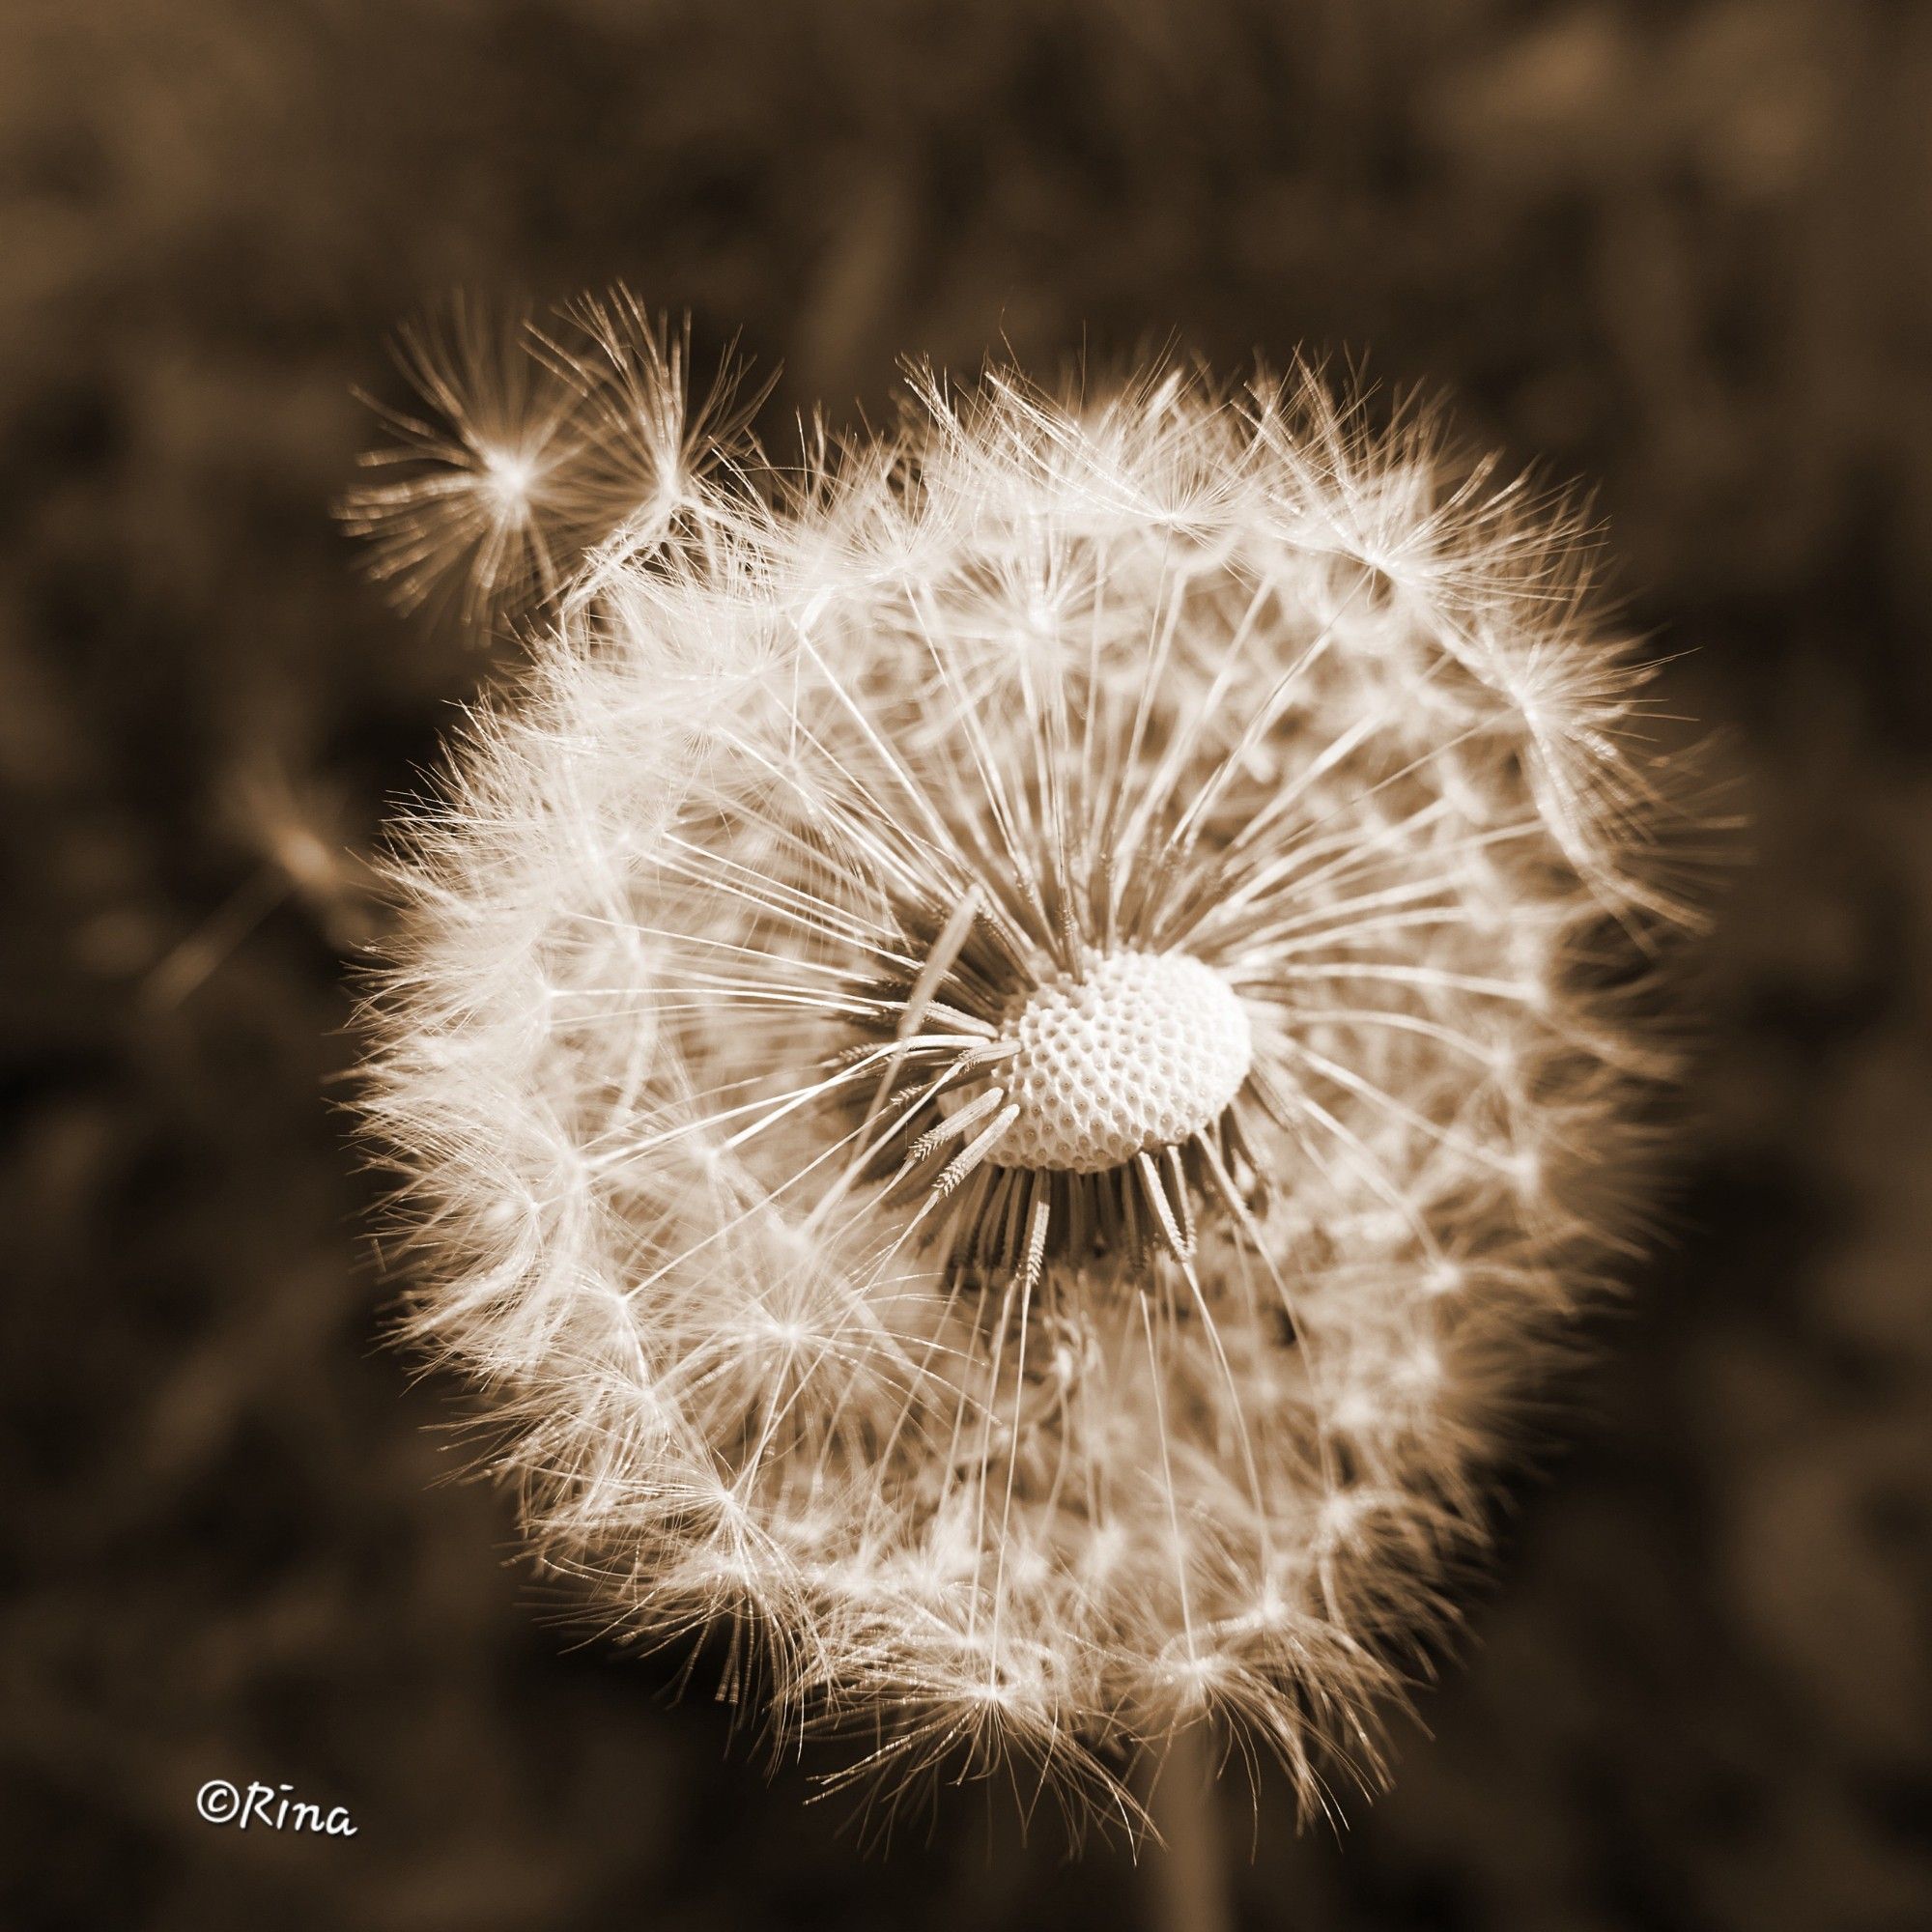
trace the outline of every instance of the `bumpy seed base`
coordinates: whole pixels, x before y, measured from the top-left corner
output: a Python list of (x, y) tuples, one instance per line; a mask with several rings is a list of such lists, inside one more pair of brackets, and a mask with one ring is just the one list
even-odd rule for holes
[(1097, 958), (1083, 975), (1064, 974), (1033, 990), (1009, 1015), (1002, 1035), (1019, 1049), (1001, 1076), (1009, 1097), (1021, 1110), (996, 1154), (1000, 1166), (1092, 1173), (1119, 1166), (1146, 1149), (1181, 1144), (1213, 1124), (1234, 1099), (1250, 1070), (1252, 1038), (1246, 1011), (1227, 982), (1211, 968), (1184, 953), (1121, 952)]

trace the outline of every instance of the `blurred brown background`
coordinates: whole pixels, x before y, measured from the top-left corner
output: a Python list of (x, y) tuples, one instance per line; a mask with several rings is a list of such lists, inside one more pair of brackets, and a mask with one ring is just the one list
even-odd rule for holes
[[(1546, 1470), (1521, 1484), (1462, 1662), (1399, 1735), (1398, 1787), (1346, 1838), (1293, 1834), (1272, 1786), (1238, 1887), (1248, 1924), (1328, 1928), (1911, 1928), (1932, 1923), (1932, 12), (1905, 1), (1195, 0), (1165, 13), (1100, 0), (651, 4), (651, 0), (7, 0), (0, 24), (0, 786), (4, 786), (0, 1187), (14, 1338), (1, 1367), (13, 1526), (0, 1548), (0, 1926), (489, 1932), (487, 1928), (1125, 1925), (1141, 1887), (1118, 1854), (1068, 1866), (1051, 1828), (1021, 1847), (1005, 1799), (955, 1793), (870, 1861), (794, 1769), (769, 1788), (703, 1691), (668, 1706), (672, 1667), (571, 1645), (530, 1601), (500, 1498), (446, 1477), (448, 1395), (379, 1347), (384, 1301), (359, 1227), (374, 1186), (345, 1146), (346, 968), (376, 921), (356, 857), (488, 659), (382, 607), (327, 516), (369, 428), (350, 384), (396, 392), (380, 345), (394, 320), (455, 286), (558, 297), (618, 277), (784, 372), (769, 412), (886, 407), (901, 351), (969, 368), (1003, 336), (1036, 367), (1175, 332), (1234, 371), (1256, 350), (1369, 349), (1382, 378), (1446, 386), (1467, 431), (1600, 481), (1634, 614), (1672, 652), (1682, 707), (1730, 724), (1755, 847), (1704, 958), (1715, 1015), (1671, 1242), (1635, 1282)], [(192, 1816), (196, 1787), (217, 1775), (351, 1807), (353, 1840), (221, 1832)]]

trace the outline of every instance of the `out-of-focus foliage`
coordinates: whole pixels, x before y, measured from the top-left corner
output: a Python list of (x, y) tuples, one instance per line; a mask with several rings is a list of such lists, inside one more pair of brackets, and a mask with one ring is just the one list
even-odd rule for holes
[[(1735, 721), (1755, 847), (1708, 958), (1714, 1016), (1673, 1235), (1575, 1391), (1582, 1444), (1519, 1498), (1500, 1584), (1471, 1614), (1479, 1650), (1404, 1748), (1395, 1793), (1345, 1843), (1291, 1838), (1267, 1789), (1247, 1911), (1302, 1927), (1909, 1927), (1930, 1918), (1932, 1494), (1932, 382), (1927, 381), (1932, 15), (1880, 0), (1528, 6), (1487, 0), (1209, 0), (1161, 13), (1094, 0), (668, 8), (622, 0), (15, 2), (0, 14), (0, 471), (1, 992), (8, 1084), (0, 1202), (15, 1321), (4, 1376), (14, 1517), (0, 1616), (8, 1925), (436, 1926), (1118, 1923), (1136, 1886), (1118, 1861), (1065, 1870), (955, 1801), (926, 1850), (865, 1864), (791, 1771), (769, 1795), (704, 1698), (663, 1710), (670, 1667), (563, 1647), (503, 1559), (508, 1519), (486, 1491), (444, 1484), (443, 1403), (376, 1349), (384, 1299), (356, 1231), (369, 1195), (330, 1103), (351, 1058), (345, 969), (373, 926), (364, 858), (383, 809), (489, 667), (446, 630), (387, 615), (327, 517), (369, 428), (350, 385), (397, 392), (375, 346), (396, 319), (455, 285), (561, 296), (618, 277), (785, 372), (769, 411), (887, 409), (900, 352), (968, 367), (1003, 336), (1029, 365), (1178, 335), (1226, 366), (1256, 349), (1369, 348), (1383, 378), (1450, 384), (1469, 432), (1598, 479), (1634, 614), (1675, 652), (1685, 710)], [(363, 1829), (350, 1841), (218, 1832), (192, 1817), (195, 1787), (216, 1775), (348, 1804)]]

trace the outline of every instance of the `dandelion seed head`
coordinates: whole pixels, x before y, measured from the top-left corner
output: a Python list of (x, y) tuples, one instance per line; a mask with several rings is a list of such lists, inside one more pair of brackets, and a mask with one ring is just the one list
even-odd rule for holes
[[(1031, 1754), (1085, 1792), (1206, 1712), (1280, 1755), (1310, 1804), (1325, 1804), (1325, 1750), (1377, 1776), (1370, 1714), (1482, 1529), (1482, 1492), (1505, 1435), (1510, 1387), (1627, 1231), (1611, 1204), (1654, 1062), (1606, 957), (1673, 918), (1658, 772), (1632, 755), (1641, 677), (1592, 616), (1573, 522), (1451, 460), (1426, 419), (1376, 431), (1305, 372), (1235, 402), (1173, 372), (1092, 397), (1053, 398), (1000, 371), (968, 392), (922, 382), (903, 430), (777, 471), (695, 439), (670, 377), (604, 309), (591, 313), (608, 370), (574, 416), (614, 532), (571, 554), (523, 687), (480, 713), (396, 866), (412, 913), (374, 1011), (371, 1120), (410, 1176), (402, 1208), (419, 1253), (414, 1333), (483, 1380), (535, 1544), (646, 1636), (746, 1617), (766, 1638), (774, 1723), (864, 1726), (882, 1780), (963, 1752), (970, 1769)], [(543, 480), (515, 440), (492, 486), (521, 501)], [(628, 449), (634, 502), (610, 494)]]

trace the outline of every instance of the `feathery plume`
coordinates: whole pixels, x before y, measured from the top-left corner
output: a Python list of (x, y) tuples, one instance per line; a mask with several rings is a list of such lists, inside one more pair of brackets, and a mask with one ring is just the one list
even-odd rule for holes
[[(1635, 735), (1643, 672), (1592, 618), (1575, 520), (1450, 459), (1426, 418), (1375, 434), (1306, 371), (1231, 402), (1177, 373), (1059, 400), (1000, 370), (964, 394), (926, 377), (897, 436), (829, 448), (787, 476), (721, 442), (694, 454), (669, 363), (609, 352), (636, 328), (585, 309), (608, 363), (564, 417), (539, 405), (532, 447), (595, 442), (607, 530), (566, 579), (534, 525), (522, 540), (558, 588), (521, 687), (476, 712), (438, 804), (402, 830), (405, 932), (375, 1001), (371, 1121), (409, 1177), (402, 1208), (419, 1257), (412, 1332), (481, 1385), (535, 1544), (641, 1636), (724, 1626), (755, 1635), (777, 1728), (861, 1727), (870, 1775), (1036, 1760), (1052, 1789), (1122, 1803), (1121, 1764), (1205, 1719), (1284, 1761), (1307, 1804), (1326, 1804), (1332, 1763), (1378, 1776), (1375, 1715), (1473, 1545), (1512, 1391), (1626, 1233), (1637, 1094), (1664, 1068), (1633, 1021), (1630, 959), (1677, 912), (1662, 859), (1667, 775)], [(414, 539), (425, 557), (468, 542), (469, 507)], [(635, 479), (634, 512), (613, 516), (612, 474)]]
[(728, 364), (696, 411), (689, 401), (690, 339), (620, 288), (606, 298), (588, 298), (563, 312), (553, 331), (523, 311), (500, 311), (462, 294), (398, 334), (393, 354), (416, 405), (409, 410), (370, 401), (392, 441), (361, 458), (371, 478), (348, 494), (339, 510), (346, 528), (369, 542), (369, 571), (404, 611), (454, 603), (463, 621), (479, 626), (497, 615), (518, 619), (554, 601), (586, 552), (620, 538), (630, 552), (645, 551), (667, 534), (668, 521), (690, 489), (739, 439), (763, 391), (741, 395)]

